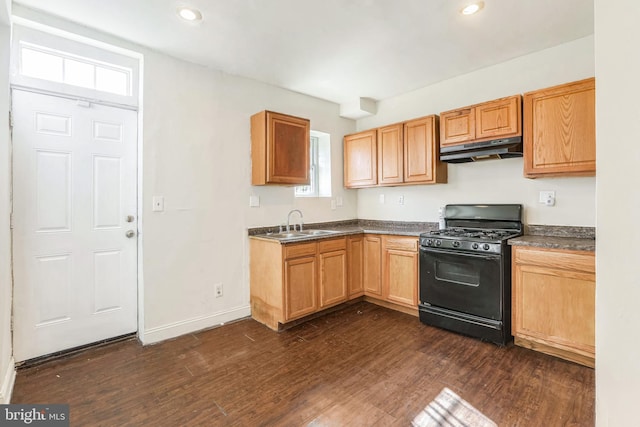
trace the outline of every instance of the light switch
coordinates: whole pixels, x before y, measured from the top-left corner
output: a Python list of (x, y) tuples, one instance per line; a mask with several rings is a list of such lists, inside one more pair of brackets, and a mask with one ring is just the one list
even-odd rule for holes
[(259, 196), (252, 195), (254, 196), (250, 196), (249, 205), (251, 207), (259, 207), (260, 205), (260, 200)]
[(152, 211), (157, 212), (163, 212), (164, 210), (164, 197), (162, 196), (153, 196), (152, 201)]
[(336, 203), (337, 207), (342, 207), (343, 205), (343, 197), (341, 196), (337, 196), (336, 199)]
[(385, 196), (384, 194), (380, 194), (379, 197), (379, 202), (380, 204), (384, 204), (385, 202)]

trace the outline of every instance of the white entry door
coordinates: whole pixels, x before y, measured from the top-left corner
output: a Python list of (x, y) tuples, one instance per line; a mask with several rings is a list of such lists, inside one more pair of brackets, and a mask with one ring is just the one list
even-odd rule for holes
[(14, 336), (14, 357), (18, 362), (137, 331), (137, 219), (136, 198), (137, 112), (19, 90), (12, 91), (13, 136)]

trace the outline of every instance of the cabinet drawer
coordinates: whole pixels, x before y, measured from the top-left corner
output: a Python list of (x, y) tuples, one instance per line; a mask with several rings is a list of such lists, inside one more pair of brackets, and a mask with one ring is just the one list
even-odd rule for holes
[(418, 238), (414, 237), (409, 237), (385, 236), (384, 240), (386, 249), (393, 249), (409, 251), (417, 251), (418, 247)]
[(286, 245), (284, 248), (284, 258), (289, 259), (303, 256), (314, 255), (316, 254), (317, 244), (314, 242), (310, 243), (305, 243), (290, 245)]
[(318, 248), (320, 253), (324, 253), (337, 250), (346, 249), (346, 236), (341, 238), (326, 240), (322, 240), (318, 242)]
[(534, 249), (515, 247), (513, 258), (515, 263), (540, 266), (544, 267), (578, 271), (595, 274), (595, 254), (591, 252), (585, 252), (556, 250)]

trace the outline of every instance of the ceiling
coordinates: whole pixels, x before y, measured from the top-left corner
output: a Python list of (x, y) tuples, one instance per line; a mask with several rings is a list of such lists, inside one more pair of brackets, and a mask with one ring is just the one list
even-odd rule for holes
[[(485, 8), (475, 15), (465, 16), (459, 13), (468, 0), (134, 0), (21, 0), (13, 2), (62, 17), (179, 58), (229, 73), (254, 79), (341, 104), (352, 102), (362, 97), (381, 100), (513, 58), (593, 34), (594, 16), (592, 0), (485, 0)], [(205, 18), (198, 24), (183, 23), (176, 15), (177, 8), (184, 5), (197, 7)]]

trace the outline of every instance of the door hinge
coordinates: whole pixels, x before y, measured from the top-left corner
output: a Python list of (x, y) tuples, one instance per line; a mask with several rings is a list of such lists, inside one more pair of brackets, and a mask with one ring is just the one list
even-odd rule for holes
[(12, 129), (14, 126), (14, 122), (13, 118), (12, 111), (9, 111), (9, 127)]
[(10, 215), (10, 229), (14, 229), (14, 222), (13, 218), (14, 218), (13, 212), (11, 212)]

